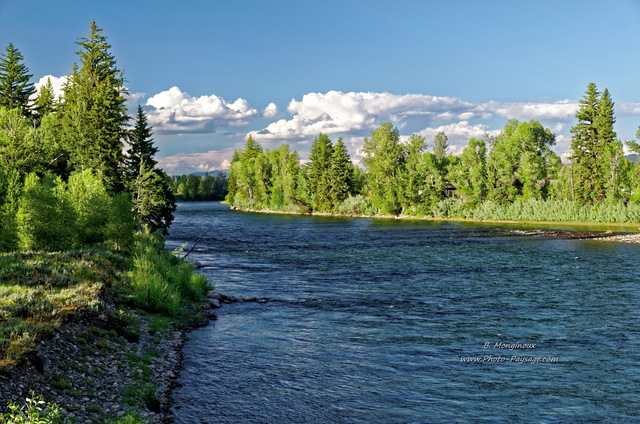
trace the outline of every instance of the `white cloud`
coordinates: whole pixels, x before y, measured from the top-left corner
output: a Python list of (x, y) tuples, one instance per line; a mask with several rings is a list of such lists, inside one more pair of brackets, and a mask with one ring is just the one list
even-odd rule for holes
[(330, 91), (326, 93), (311, 93), (304, 95), (301, 101), (293, 100), (289, 103), (288, 110), (293, 116), (289, 119), (282, 119), (272, 123), (262, 130), (250, 133), (258, 140), (279, 139), (297, 139), (316, 135), (321, 132), (328, 134), (353, 134), (372, 129), (381, 123), (389, 121), (402, 130), (420, 129), (437, 121), (465, 118), (480, 118), (485, 112), (476, 110), (474, 105), (452, 97), (441, 97), (419, 94), (398, 95), (389, 93), (351, 92)]
[(230, 163), (229, 159), (233, 154), (233, 149), (227, 149), (223, 150), (210, 150), (206, 152), (198, 153), (179, 154), (158, 158), (158, 166), (170, 175), (187, 174), (195, 172), (211, 172), (217, 170), (229, 169)]
[(275, 103), (269, 103), (269, 104), (263, 111), (262, 116), (266, 118), (275, 118), (279, 113), (277, 106)]
[(640, 103), (626, 102), (619, 102), (614, 106), (616, 110), (616, 115), (624, 117), (640, 117)]
[(425, 137), (428, 144), (432, 145), (434, 137), (440, 132), (443, 132), (447, 135), (449, 147), (450, 154), (460, 154), (471, 138), (481, 138), (486, 135), (495, 136), (499, 135), (501, 130), (491, 130), (489, 126), (485, 124), (480, 124), (470, 125), (468, 121), (463, 121), (441, 126), (435, 128), (426, 128), (419, 133)]
[(578, 101), (562, 100), (551, 103), (499, 102), (492, 101), (479, 105), (480, 109), (492, 112), (508, 119), (515, 119), (523, 121), (549, 119), (558, 120), (565, 120), (573, 118), (579, 105)]
[(247, 119), (258, 115), (258, 111), (250, 106), (247, 100), (240, 98), (231, 103), (214, 94), (206, 96), (194, 97), (174, 86), (170, 89), (157, 94), (147, 100), (146, 105), (153, 108), (147, 111), (149, 123), (159, 132), (186, 133), (208, 133), (217, 132), (220, 127), (238, 126), (247, 125)]
[(48, 79), (50, 78), (53, 89), (54, 95), (57, 99), (62, 95), (64, 86), (67, 80), (67, 76), (57, 77), (50, 75), (46, 75), (41, 77), (39, 81), (34, 84), (37, 92), (39, 92), (40, 88), (46, 84)]

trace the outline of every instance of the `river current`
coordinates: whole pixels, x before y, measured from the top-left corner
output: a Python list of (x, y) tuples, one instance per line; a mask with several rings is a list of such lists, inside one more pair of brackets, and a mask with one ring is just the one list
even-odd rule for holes
[(202, 270), (222, 294), (270, 298), (268, 303), (242, 302), (226, 305), (217, 311), (218, 319), (190, 333), (184, 348), (184, 366), (174, 393), (173, 419), (179, 423), (640, 423), (640, 245), (588, 240), (548, 239), (522, 235), (518, 227), (463, 223), (280, 215), (236, 212), (218, 203), (180, 203), (167, 245), (171, 250), (186, 244), (188, 250), (201, 237), (189, 258), (203, 265)]

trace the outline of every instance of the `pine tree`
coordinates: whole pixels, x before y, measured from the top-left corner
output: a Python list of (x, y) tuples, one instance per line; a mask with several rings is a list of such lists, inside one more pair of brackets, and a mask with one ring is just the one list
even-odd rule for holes
[(127, 174), (134, 176), (140, 174), (143, 162), (148, 167), (154, 168), (158, 162), (153, 158), (159, 149), (155, 146), (151, 137), (153, 133), (152, 128), (148, 125), (148, 121), (145, 113), (140, 105), (138, 105), (134, 128), (129, 132), (128, 137), (130, 147), (127, 151), (125, 159), (125, 167)]
[(80, 39), (77, 43), (81, 48), (77, 53), (80, 58), (80, 67), (75, 65), (64, 89), (64, 101), (62, 105), (64, 134), (69, 147), (72, 164), (76, 169), (92, 168), (99, 174), (111, 192), (118, 192), (124, 188), (121, 166), (123, 162), (122, 141), (126, 135), (124, 127), (129, 119), (126, 113), (124, 79), (122, 72), (117, 69), (115, 58), (109, 51), (111, 47), (107, 40), (95, 23), (91, 21), (89, 37)]
[(55, 111), (56, 101), (52, 83), (51, 82), (50, 78), (48, 78), (46, 83), (42, 86), (41, 86), (34, 104), (36, 125), (39, 126), (45, 116)]
[(327, 135), (321, 133), (314, 139), (309, 157), (310, 162), (307, 166), (307, 172), (314, 210), (327, 212), (332, 208), (330, 174), (333, 150), (333, 143)]
[(167, 230), (173, 221), (173, 213), (176, 207), (174, 198), (167, 175), (162, 170), (151, 167), (142, 162), (140, 172), (131, 183), (133, 209), (137, 213), (143, 229), (151, 232), (160, 231), (165, 235), (169, 234)]
[[(156, 167), (157, 163), (154, 157), (158, 150), (155, 146), (151, 137), (153, 133), (152, 129), (148, 124), (147, 118), (141, 106), (138, 106), (134, 128), (128, 132), (130, 145), (125, 158), (125, 171), (128, 177), (127, 181), (132, 198), (133, 208), (138, 214), (142, 227), (153, 232), (159, 230), (166, 234), (173, 220), (173, 213), (176, 208), (175, 201), (169, 179), (164, 172)], [(194, 196), (196, 198), (199, 181), (197, 178)]]
[(10, 43), (7, 47), (5, 52), (0, 59), (0, 105), (10, 109), (16, 108), (22, 111), (23, 116), (30, 117), (32, 113), (30, 107), (30, 96), (35, 93), (35, 86), (29, 81), (32, 77), (23, 61), (24, 59), (21, 53)]
[(615, 168), (616, 156), (615, 152), (616, 134), (613, 128), (615, 121), (613, 109), (614, 105), (606, 88), (600, 95), (595, 84), (590, 82), (576, 114), (578, 122), (571, 130), (572, 134), (572, 150), (573, 180), (574, 193), (577, 199), (586, 202), (603, 201), (607, 195), (607, 177), (612, 164)]
[(331, 163), (329, 175), (330, 195), (332, 205), (332, 209), (336, 209), (348, 196), (352, 194), (354, 186), (353, 167), (348, 151), (342, 139), (340, 137), (334, 146), (331, 158)]

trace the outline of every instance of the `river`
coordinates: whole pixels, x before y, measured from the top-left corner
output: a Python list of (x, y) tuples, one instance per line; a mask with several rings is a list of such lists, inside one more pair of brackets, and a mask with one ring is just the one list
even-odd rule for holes
[(174, 395), (173, 415), (177, 423), (614, 423), (640, 422), (640, 245), (588, 240), (548, 239), (525, 236), (513, 226), (462, 223), (281, 215), (236, 212), (219, 203), (180, 203), (167, 245), (174, 249), (202, 238), (189, 258), (203, 264), (202, 271), (225, 295), (267, 297), (268, 303), (242, 302), (222, 306), (212, 324), (191, 332), (184, 348), (184, 365)]

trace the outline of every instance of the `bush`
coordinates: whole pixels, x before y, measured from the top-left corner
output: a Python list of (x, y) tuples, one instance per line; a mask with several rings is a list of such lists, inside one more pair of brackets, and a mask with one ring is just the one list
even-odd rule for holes
[(35, 396), (37, 397), (27, 398), (25, 405), (19, 406), (11, 401), (8, 405), (9, 412), (2, 416), (4, 422), (8, 424), (48, 424), (61, 423), (63, 418), (60, 408), (54, 404), (44, 402), (41, 396)]
[(19, 245), (24, 250), (62, 250), (71, 248), (74, 244), (76, 232), (76, 213), (64, 191), (65, 186), (61, 179), (48, 174), (42, 180), (32, 173), (27, 176), (24, 186), (24, 191), (18, 202), (17, 222)]
[(71, 175), (67, 185), (67, 196), (77, 216), (77, 226), (79, 242), (83, 245), (90, 246), (104, 241), (103, 229), (107, 221), (111, 200), (101, 179), (97, 176), (90, 169), (79, 172), (76, 172)]
[(355, 216), (366, 215), (374, 215), (375, 211), (370, 200), (371, 199), (366, 198), (361, 195), (357, 195), (355, 196), (350, 196), (343, 201), (337, 208), (339, 214)]
[(108, 211), (108, 217), (103, 229), (103, 233), (108, 247), (113, 250), (123, 252), (128, 252), (133, 248), (134, 242), (134, 236), (138, 226), (134, 212), (132, 210), (132, 204), (127, 193), (120, 193), (111, 198)]
[(130, 274), (134, 299), (137, 305), (149, 311), (162, 313), (172, 316), (177, 314), (183, 301), (197, 301), (205, 295), (208, 288), (205, 276), (195, 274), (193, 265), (180, 259), (169, 253), (164, 248), (164, 244), (161, 238), (149, 233), (139, 236), (134, 248), (133, 263), (133, 268)]

